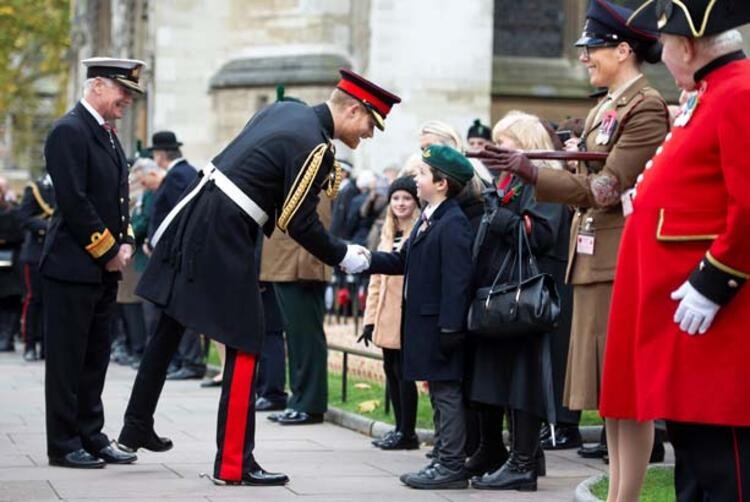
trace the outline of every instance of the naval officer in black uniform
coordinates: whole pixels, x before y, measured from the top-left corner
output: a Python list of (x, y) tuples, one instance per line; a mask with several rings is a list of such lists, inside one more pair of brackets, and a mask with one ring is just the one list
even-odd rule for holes
[(109, 331), (120, 273), (130, 260), (133, 250), (133, 240), (129, 233), (128, 164), (112, 122), (121, 118), (133, 101), (133, 93), (144, 93), (138, 83), (143, 61), (92, 57), (82, 62), (88, 69), (83, 99), (53, 126), (45, 145), (46, 166), (56, 190), (57, 206), (52, 216), (40, 262), (40, 271), (43, 277), (44, 324), (46, 355), (45, 394), (48, 456), (51, 465), (82, 468), (103, 467), (105, 463), (130, 463), (136, 459), (136, 455), (116, 449), (102, 431), (104, 417), (101, 396), (110, 354)]
[[(24, 241), (20, 253), (19, 259), (23, 267), (23, 273), (26, 289), (22, 314), (23, 337), (25, 345), (24, 356), (25, 361), (33, 361), (44, 357), (42, 318), (41, 276), (38, 267), (50, 219), (54, 211), (55, 204), (54, 189), (49, 174), (30, 183), (26, 188), (17, 212), (20, 224), (25, 233)], [(40, 345), (38, 352), (36, 346)]]
[(336, 163), (331, 139), (338, 139), (351, 148), (356, 148), (361, 140), (371, 137), (375, 126), (383, 130), (385, 117), (399, 98), (352, 72), (341, 69), (342, 79), (327, 102), (314, 107), (287, 101), (274, 103), (256, 114), (234, 140), (203, 170), (202, 175), (165, 220), (151, 239), (156, 248), (136, 290), (139, 295), (163, 308), (163, 314), (142, 360), (126, 413), (118, 443), (133, 450), (141, 447), (158, 450), (168, 448), (172, 443), (154, 433), (153, 416), (163, 384), (167, 367), (185, 328), (192, 328), (226, 345), (226, 358), (217, 429), (217, 450), (213, 477), (216, 483), (266, 485), (287, 483), (287, 475), (267, 473), (253, 458), (255, 420), (253, 397), (257, 355), (261, 352), (264, 329), (263, 309), (254, 254), (259, 225), (267, 236), (275, 230), (287, 232), (303, 247), (328, 265), (339, 265), (356, 273), (369, 266), (369, 254), (363, 247), (345, 244), (328, 233), (319, 221), (316, 210), (320, 189), (334, 197), (342, 175)]

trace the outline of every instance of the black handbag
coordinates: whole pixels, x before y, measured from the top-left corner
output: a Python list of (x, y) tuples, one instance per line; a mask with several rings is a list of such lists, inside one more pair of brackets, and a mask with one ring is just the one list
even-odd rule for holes
[[(507, 253), (491, 286), (478, 289), (471, 304), (468, 316), (468, 330), (472, 334), (496, 338), (530, 336), (552, 331), (556, 327), (560, 314), (560, 300), (554, 280), (550, 274), (540, 272), (530, 246), (523, 224), (518, 224), (517, 249)], [(504, 275), (508, 276), (504, 282), (497, 284)]]

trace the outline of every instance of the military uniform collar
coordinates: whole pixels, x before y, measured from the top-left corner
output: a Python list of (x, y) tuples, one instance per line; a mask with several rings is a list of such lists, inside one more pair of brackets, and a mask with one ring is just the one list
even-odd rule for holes
[(744, 59), (747, 57), (742, 50), (738, 51), (732, 52), (719, 57), (713, 60), (695, 72), (694, 77), (694, 82), (699, 82), (704, 79), (712, 72), (732, 62)]
[(323, 103), (315, 106), (313, 108), (327, 137), (332, 140), (334, 133), (334, 123), (332, 115), (330, 110), (327, 104)]
[(626, 104), (646, 85), (644, 74), (638, 74), (638, 75), (625, 83), (609, 95), (609, 99), (617, 106), (622, 106)]

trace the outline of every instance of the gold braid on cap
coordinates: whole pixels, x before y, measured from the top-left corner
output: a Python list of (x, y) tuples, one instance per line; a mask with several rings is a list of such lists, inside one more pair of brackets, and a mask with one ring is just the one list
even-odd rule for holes
[(289, 223), (296, 213), (310, 190), (322, 164), (325, 155), (329, 146), (327, 143), (321, 143), (312, 150), (303, 164), (283, 205), (281, 213), (277, 221), (277, 226), (281, 231), (286, 232)]
[(42, 217), (45, 219), (50, 217), (54, 211), (51, 207), (45, 200), (42, 195), (36, 183), (30, 183), (29, 186), (31, 189), (34, 198), (36, 202), (39, 206), (43, 213)]

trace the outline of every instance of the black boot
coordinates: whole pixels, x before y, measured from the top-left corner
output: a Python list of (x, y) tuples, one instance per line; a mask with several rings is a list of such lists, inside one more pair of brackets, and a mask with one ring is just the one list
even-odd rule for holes
[(657, 428), (654, 435), (654, 441), (651, 454), (650, 456), (649, 463), (660, 463), (664, 462), (665, 454), (665, 449), (663, 444), (665, 437), (665, 432)]
[(466, 461), (465, 468), (470, 475), (480, 475), (497, 470), (507, 461), (509, 455), (502, 438), (502, 433), (504, 409), (500, 407), (482, 405), (477, 411), (479, 430), (479, 445), (476, 451)]
[(472, 478), (472, 486), (477, 489), (537, 491), (537, 453), (540, 449), (538, 440), (541, 421), (538, 417), (518, 410), (512, 410), (513, 434), (513, 443), (510, 457), (501, 468), (491, 473)]

